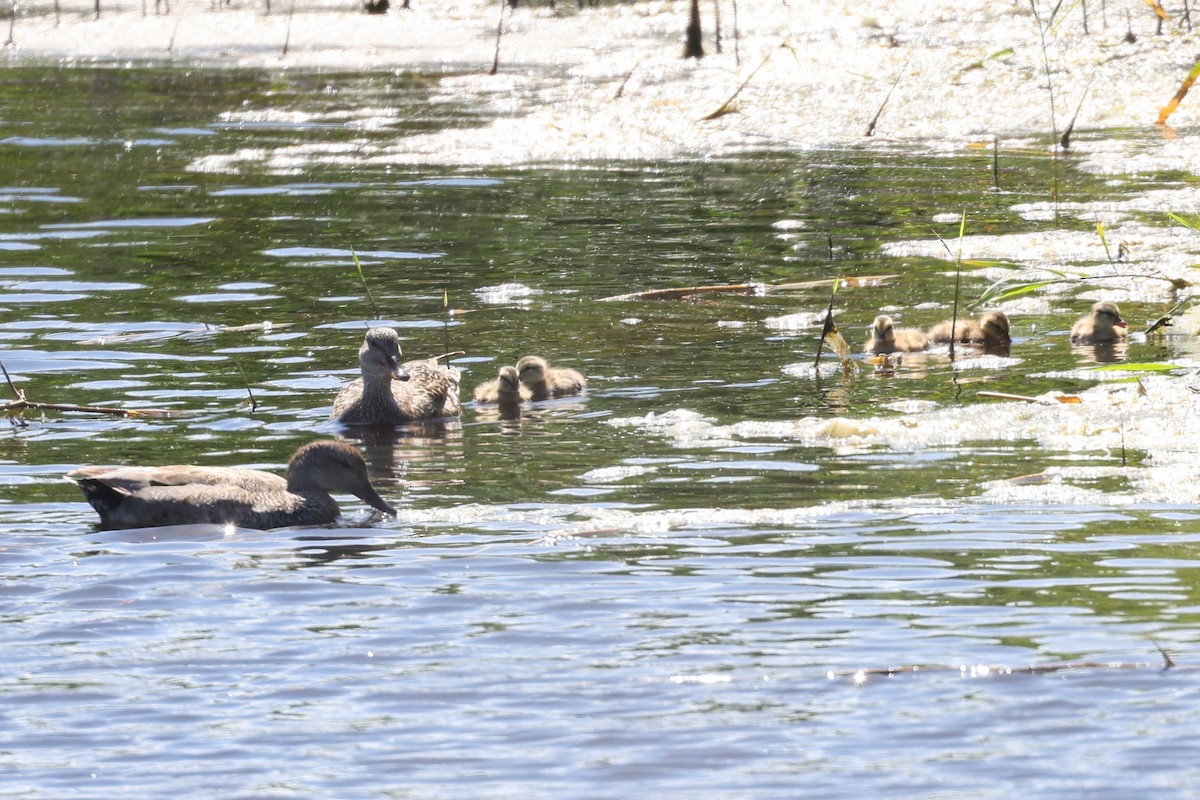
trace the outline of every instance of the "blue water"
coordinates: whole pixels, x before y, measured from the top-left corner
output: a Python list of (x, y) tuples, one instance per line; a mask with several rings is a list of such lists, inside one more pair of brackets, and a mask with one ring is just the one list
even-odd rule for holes
[[(622, 164), (530, 169), (325, 167), (299, 178), (249, 166), (236, 175), (192, 170), (205, 155), (347, 137), (342, 127), (221, 125), (221, 114), (279, 89), (265, 75), (31, 70), (19, 79), (63, 84), (5, 109), (22, 133), (0, 132), (0, 360), (30, 400), (177, 411), (162, 419), (29, 411), (0, 437), (0, 646), (0, 798), (378, 798), (832, 798), (1192, 797), (1200, 775), (1187, 732), (1197, 711), (1200, 501), (1186, 484), (1166, 499), (1144, 487), (1156, 454), (1132, 448), (1048, 446), (1036, 434), (939, 437), (936, 407), (999, 422), (1013, 407), (983, 404), (974, 392), (1084, 391), (1101, 380), (1064, 338), (1081, 299), (1014, 318), (1014, 356), (953, 369), (938, 355), (892, 369), (809, 370), (830, 287), (757, 295), (716, 293), (689, 301), (601, 302), (604, 297), (645, 289), (899, 273), (898, 282), (839, 294), (837, 319), (855, 346), (879, 308), (896, 307), (915, 325), (947, 317), (954, 290), (945, 263), (881, 256), (881, 243), (929, 234), (930, 214), (952, 212), (979, 185), (963, 186), (971, 163), (903, 152), (769, 153), (712, 164)], [(300, 443), (339, 435), (358, 446), (398, 517), (380, 520), (349, 497), (339, 527), (261, 532), (197, 526), (105, 533), (64, 473), (84, 463), (234, 463), (278, 471)], [(326, 419), (335, 391), (356, 374), (355, 353), (367, 324), (394, 324), (410, 357), (463, 350), (464, 396), (504, 364), (535, 350), (590, 376), (587, 396), (529, 405), (517, 421), (469, 405), (460, 421), (372, 436), (340, 430)], [(806, 438), (786, 427), (799, 419), (868, 421), (899, 418), (921, 435), (908, 444)], [(1006, 208), (1044, 189), (1049, 164), (1027, 162), (1007, 197), (979, 196), (998, 232), (1033, 226)], [(358, 77), (288, 75), (287, 103), (322, 105), (329, 80), (353, 98)], [(1187, 345), (1136, 340), (1122, 358), (1164, 361)], [(165, 128), (172, 137), (114, 156), (112, 142), (145, 140)], [(189, 98), (169, 114), (145, 84)], [(767, 321), (804, 311), (818, 320), (794, 329)], [(774, 221), (803, 219), (802, 232), (779, 236)], [(844, 254), (830, 270), (827, 231)], [(1152, 398), (1168, 386), (1145, 379)]]

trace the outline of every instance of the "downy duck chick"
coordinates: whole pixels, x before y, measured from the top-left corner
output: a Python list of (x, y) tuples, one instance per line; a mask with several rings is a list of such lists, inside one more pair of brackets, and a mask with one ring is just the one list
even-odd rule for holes
[[(947, 344), (952, 340), (958, 343), (971, 344), (979, 344), (983, 342), (984, 333), (980, 324), (971, 318), (960, 318), (956, 320), (947, 320), (936, 325), (930, 329), (927, 338), (931, 344)], [(954, 333), (952, 337), (952, 328)]]
[(933, 327), (929, 332), (928, 337), (931, 343), (946, 344), (950, 341), (952, 326), (957, 334), (954, 341), (959, 343), (981, 345), (987, 349), (995, 349), (1005, 347), (1011, 344), (1010, 323), (1005, 313), (997, 310), (988, 312), (981, 317), (978, 322), (969, 318), (945, 321)]
[(551, 368), (543, 358), (531, 355), (521, 358), (516, 365), (516, 370), (522, 383), (529, 393), (530, 399), (538, 400), (582, 394), (587, 384), (586, 378), (576, 370), (569, 368)]
[(918, 329), (905, 329), (895, 330), (891, 317), (886, 315), (879, 315), (874, 320), (871, 331), (871, 337), (865, 345), (866, 352), (876, 354), (887, 354), (897, 352), (919, 352), (928, 348), (928, 340), (924, 332)]
[(455, 367), (438, 365), (436, 358), (400, 363), (401, 353), (398, 334), (393, 328), (381, 327), (368, 330), (359, 354), (362, 377), (343, 387), (334, 400), (331, 418), (348, 425), (388, 425), (458, 416), (460, 412), (459, 392), (460, 372)]
[(1083, 317), (1076, 321), (1071, 329), (1070, 340), (1073, 344), (1097, 344), (1113, 342), (1126, 338), (1127, 323), (1122, 319), (1117, 305), (1109, 301), (1101, 301), (1094, 304), (1089, 315)]
[(81, 487), (89, 504), (99, 513), (103, 529), (120, 529), (191, 524), (230, 524), (244, 528), (264, 529), (301, 525), (327, 525), (339, 517), (339, 506), (330, 493), (351, 493), (383, 513), (394, 514), (396, 510), (379, 496), (370, 483), (365, 461), (353, 447), (338, 441), (316, 441), (298, 449), (289, 462), (285, 477), (247, 468), (176, 465), (155, 467), (96, 466), (79, 468), (66, 475)]
[(979, 322), (983, 336), (982, 343), (985, 348), (991, 349), (1008, 347), (1012, 343), (1010, 328), (1010, 322), (1007, 316), (1003, 311), (996, 310), (988, 312), (981, 317)]
[(519, 374), (516, 368), (512, 366), (505, 366), (500, 368), (497, 378), (479, 385), (475, 390), (474, 395), (475, 402), (480, 404), (517, 403), (530, 399), (530, 391), (521, 384)]

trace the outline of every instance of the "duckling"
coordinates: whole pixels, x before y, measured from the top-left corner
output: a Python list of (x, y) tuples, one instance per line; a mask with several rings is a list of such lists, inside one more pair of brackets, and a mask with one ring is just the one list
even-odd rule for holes
[(531, 395), (530, 390), (521, 384), (519, 374), (516, 368), (512, 366), (505, 366), (500, 368), (497, 378), (477, 386), (474, 393), (474, 399), (477, 404), (518, 403), (530, 399)]
[(1089, 315), (1082, 317), (1073, 324), (1069, 340), (1074, 344), (1098, 344), (1114, 342), (1125, 338), (1127, 323), (1122, 319), (1117, 305), (1109, 301), (1101, 301), (1094, 304)]
[(1007, 348), (1012, 343), (1010, 328), (1010, 321), (1003, 311), (995, 310), (986, 313), (980, 318), (979, 323), (983, 334), (982, 343), (986, 349), (994, 349)]
[(549, 398), (582, 394), (587, 384), (586, 378), (576, 370), (569, 368), (552, 368), (542, 357), (530, 355), (522, 358), (517, 362), (516, 367), (520, 381), (528, 391), (531, 400), (543, 400)]
[(328, 525), (341, 513), (331, 493), (351, 493), (384, 513), (395, 514), (395, 509), (380, 497), (370, 483), (364, 459), (353, 447), (337, 441), (317, 441), (299, 448), (289, 461), (285, 477), (246, 468), (178, 465), (154, 467), (126, 467), (96, 466), (79, 468), (66, 475), (81, 487), (89, 504), (99, 513), (103, 529), (122, 529), (190, 524), (230, 524), (245, 528), (263, 529), (299, 525)]
[(400, 363), (401, 352), (398, 335), (393, 328), (380, 327), (369, 330), (359, 351), (359, 357), (362, 376), (343, 388), (334, 400), (330, 417), (348, 425), (395, 425), (420, 420), (428, 420), (459, 416), (461, 410), (459, 396), (460, 372), (455, 367), (438, 365), (437, 359), (426, 359)]
[(996, 310), (988, 312), (977, 321), (967, 318), (956, 320), (947, 320), (933, 327), (927, 336), (932, 344), (949, 344), (952, 326), (958, 335), (953, 341), (964, 344), (981, 345), (986, 351), (997, 351), (1007, 348), (1011, 343), (1009, 320), (1004, 312)]
[[(981, 343), (985, 337), (981, 324), (970, 318), (960, 318), (956, 320), (947, 320), (934, 326), (928, 333), (928, 340), (934, 344), (947, 344), (952, 340), (958, 343), (975, 344)], [(951, 335), (952, 328), (955, 334)]]
[(875, 318), (872, 327), (872, 334), (865, 346), (866, 352), (876, 354), (886, 354), (896, 352), (919, 352), (928, 348), (928, 338), (920, 329), (894, 329), (893, 322), (889, 315), (880, 315)]

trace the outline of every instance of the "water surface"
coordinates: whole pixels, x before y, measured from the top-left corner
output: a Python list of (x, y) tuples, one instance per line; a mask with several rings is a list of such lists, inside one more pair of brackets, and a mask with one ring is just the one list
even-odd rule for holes
[[(0, 793), (13, 797), (161, 796), (165, 784), (179, 797), (614, 797), (653, 791), (683, 797), (894, 797), (1125, 796), (1194, 785), (1197, 771), (1181, 728), (1196, 712), (1197, 520), (1190, 337), (1136, 338), (1116, 353), (1070, 347), (1065, 331), (1099, 294), (1117, 291), (1132, 328), (1162, 313), (1170, 293), (1081, 280), (1007, 302), (1016, 339), (1008, 357), (934, 353), (891, 363), (813, 361), (831, 286), (696, 295), (688, 300), (604, 301), (627, 292), (682, 286), (813, 283), (839, 277), (895, 276), (837, 292), (835, 318), (855, 346), (879, 310), (924, 327), (951, 314), (954, 264), (921, 248), (956, 237), (964, 206), (973, 230), (995, 237), (1095, 238), (1094, 219), (1065, 213), (1058, 225), (1027, 210), (1047, 201), (1053, 167), (1040, 152), (1010, 153), (997, 191), (990, 158), (885, 147), (677, 162), (629, 162), (512, 169), (379, 164), (365, 145), (482, 121), (477, 111), (429, 103), (428, 83), (408, 77), (223, 71), (10, 69), (0, 134), (0, 361), (31, 400), (181, 411), (167, 419), (31, 413), (0, 440), (0, 569), (6, 651)], [(105, 533), (62, 473), (80, 464), (114, 462), (237, 464), (279, 470), (300, 443), (340, 435), (360, 446), (398, 518), (379, 520), (345, 497), (345, 527), (257, 532), (195, 527)], [(341, 430), (326, 421), (333, 394), (356, 373), (355, 353), (367, 325), (395, 325), (411, 357), (463, 350), (464, 393), (530, 351), (587, 373), (587, 396), (527, 406), (516, 421), (470, 406), (459, 421), (370, 436)], [(1127, 217), (1150, 228), (1165, 221), (1135, 206), (1147, 181), (1104, 180), (1062, 162), (1062, 203), (1131, 202)], [(413, 111), (380, 128), (329, 120), (385, 104)], [(999, 402), (978, 391), (1079, 396), (1080, 404)], [(970, 263), (960, 294), (978, 298), (998, 269)], [(1078, 254), (1067, 266), (1101, 276), (1130, 270)], [(1098, 371), (1105, 361), (1173, 366), (1166, 374)], [(296, 149), (339, 153), (337, 159), (280, 158)], [(1086, 661), (1063, 671), (1024, 673), (1021, 667)], [(890, 677), (856, 670), (922, 665)]]

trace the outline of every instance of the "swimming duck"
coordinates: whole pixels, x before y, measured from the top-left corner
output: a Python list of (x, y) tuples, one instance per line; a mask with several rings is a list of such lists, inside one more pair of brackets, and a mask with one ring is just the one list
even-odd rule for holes
[(969, 318), (954, 320), (947, 320), (933, 327), (928, 334), (929, 341), (936, 344), (947, 344), (950, 340), (952, 326), (957, 334), (954, 341), (959, 343), (981, 345), (988, 349), (1002, 348), (1011, 344), (1010, 326), (1008, 318), (1004, 312), (996, 310), (983, 315), (978, 322)]
[(452, 366), (442, 366), (434, 359), (417, 360), (400, 364), (401, 353), (398, 334), (391, 327), (371, 328), (366, 334), (359, 355), (362, 377), (343, 387), (334, 400), (330, 417), (348, 425), (395, 425), (414, 421), (454, 417), (460, 414), (459, 389), (460, 371)]
[(1074, 344), (1098, 344), (1114, 342), (1125, 338), (1127, 323), (1122, 319), (1117, 305), (1109, 301), (1101, 301), (1094, 304), (1089, 315), (1082, 317), (1073, 324), (1069, 340)]
[(874, 320), (871, 331), (871, 337), (865, 345), (866, 352), (876, 354), (887, 354), (895, 352), (919, 352), (928, 348), (928, 338), (920, 329), (905, 329), (895, 330), (891, 317), (886, 315), (879, 315)]
[(587, 384), (586, 378), (576, 370), (569, 368), (551, 368), (543, 357), (530, 355), (522, 358), (518, 361), (515, 368), (521, 382), (528, 391), (531, 400), (538, 400), (582, 394)]
[(519, 374), (516, 368), (512, 366), (502, 366), (499, 371), (497, 378), (479, 385), (474, 391), (474, 401), (481, 404), (516, 403), (531, 399), (531, 392), (521, 384)]
[(153, 467), (90, 466), (74, 470), (66, 475), (80, 486), (88, 502), (100, 516), (103, 529), (120, 529), (189, 524), (230, 524), (245, 528), (263, 529), (300, 525), (327, 525), (339, 516), (339, 506), (330, 493), (351, 493), (383, 513), (395, 514), (395, 510), (371, 487), (364, 459), (353, 447), (338, 441), (318, 441), (300, 447), (289, 461), (285, 477), (253, 469), (180, 465)]
[(986, 313), (981, 317), (979, 322), (983, 335), (982, 342), (986, 349), (1008, 347), (1012, 343), (1009, 319), (1003, 311), (995, 310)]
[[(936, 325), (930, 329), (927, 339), (934, 344), (946, 344), (952, 340), (958, 343), (977, 344), (983, 341), (983, 330), (979, 323), (969, 318), (960, 318), (956, 320), (947, 320)], [(955, 334), (952, 338), (951, 332), (953, 328)]]

